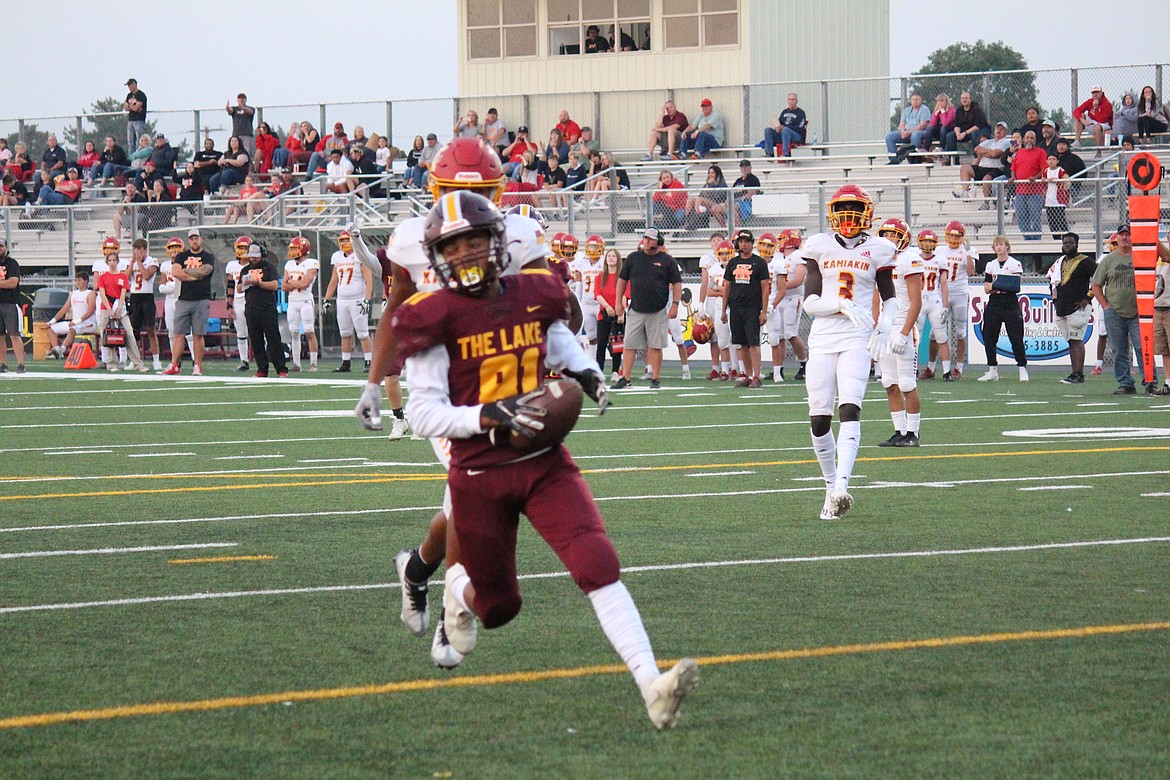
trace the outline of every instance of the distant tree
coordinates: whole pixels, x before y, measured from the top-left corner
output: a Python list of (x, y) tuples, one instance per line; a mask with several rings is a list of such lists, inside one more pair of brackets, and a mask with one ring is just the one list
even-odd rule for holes
[(1015, 127), (1023, 123), (1026, 109), (1034, 105), (1045, 115), (1039, 102), (1034, 72), (991, 74), (988, 80), (988, 94), (984, 94), (982, 75), (954, 75), (965, 73), (979, 74), (996, 71), (1026, 70), (1029, 66), (1023, 56), (1002, 42), (987, 43), (978, 39), (974, 44), (958, 43), (935, 51), (929, 56), (927, 64), (911, 77), (909, 84), (910, 91), (922, 93), (924, 104), (933, 108), (935, 97), (944, 92), (956, 103), (961, 92), (968, 91), (984, 110), (992, 123), (1002, 120)]

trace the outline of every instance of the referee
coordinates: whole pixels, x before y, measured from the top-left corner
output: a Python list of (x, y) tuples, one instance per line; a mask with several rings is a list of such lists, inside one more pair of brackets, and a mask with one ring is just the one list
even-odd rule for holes
[(736, 386), (761, 389), (761, 363), (760, 334), (767, 317), (767, 303), (771, 288), (771, 275), (766, 261), (754, 252), (754, 236), (749, 230), (741, 229), (735, 234), (734, 241), (738, 256), (728, 261), (724, 274), (722, 320), (730, 325), (731, 343), (738, 345), (739, 358), (747, 369), (749, 376), (736, 381)]
[(256, 377), (267, 377), (270, 360), (281, 378), (287, 378), (287, 371), (279, 328), (276, 301), (280, 278), (274, 265), (264, 258), (264, 251), (258, 243), (251, 243), (247, 253), (248, 264), (241, 270), (237, 293), (242, 289), (245, 295), (245, 314), (251, 346), (257, 365)]

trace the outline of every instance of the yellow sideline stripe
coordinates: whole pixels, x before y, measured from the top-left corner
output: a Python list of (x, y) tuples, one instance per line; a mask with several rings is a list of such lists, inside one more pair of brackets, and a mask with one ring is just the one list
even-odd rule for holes
[[(365, 686), (295, 691), (188, 701), (161, 702), (97, 709), (37, 714), (0, 719), (0, 729), (26, 728), (87, 721), (260, 706), (288, 702), (304, 702), (451, 688), (465, 688), (520, 684), (626, 673), (625, 665), (614, 664), (547, 670), (415, 680)], [(702, 666), (805, 659), (884, 652), (930, 649), (1011, 642), (1092, 637), (1103, 635), (1170, 630), (1170, 621), (1094, 626), (1059, 629), (984, 634), (831, 646), (703, 657), (695, 659)], [(659, 668), (669, 668), (675, 661), (659, 660)]]
[[(60, 498), (101, 497), (154, 494), (278, 488), (323, 485), (366, 484), (417, 481), (445, 481), (447, 474), (373, 474), (342, 480), (325, 480), (306, 482), (257, 483), (214, 486), (193, 486), (172, 488), (140, 489), (0, 496), (0, 501)], [(1004, 457), (1023, 457), (1058, 454), (1085, 454), (1170, 451), (1170, 446), (1130, 446), (1126, 447), (1113, 447), (966, 453), (947, 453), (918, 455), (857, 457), (856, 462), (881, 462)], [(680, 465), (640, 466), (581, 470), (583, 474), (626, 473), (720, 468), (807, 465), (816, 463), (816, 459), (793, 459), (793, 460)], [(183, 479), (182, 475), (155, 475), (150, 478), (168, 478)], [(201, 475), (216, 477), (229, 477), (235, 475)], [(110, 475), (106, 479), (119, 479), (119, 475)], [(265, 475), (276, 478), (281, 475)], [(306, 474), (299, 477), (316, 475)]]
[(194, 564), (247, 561), (257, 561), (276, 560), (278, 556), (268, 555), (249, 555), (245, 556), (228, 556), (182, 559), (172, 559), (167, 562), (171, 564)]

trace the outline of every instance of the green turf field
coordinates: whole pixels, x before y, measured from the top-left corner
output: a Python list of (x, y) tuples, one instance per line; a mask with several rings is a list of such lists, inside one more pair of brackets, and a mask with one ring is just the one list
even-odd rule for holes
[(753, 391), (667, 378), (661, 391), (621, 390), (604, 418), (588, 412), (568, 442), (597, 497), (660, 661), (693, 656), (703, 677), (674, 732), (656, 733), (628, 674), (603, 637), (590, 607), (530, 527), (519, 534), (524, 612), (508, 627), (485, 633), (459, 672), (445, 673), (429, 664), (430, 639), (412, 638), (401, 625), (393, 554), (420, 541), (444, 485), (429, 444), (362, 432), (349, 414), (359, 392), (356, 380), (241, 380), (220, 363), (204, 379), (40, 373), (0, 379), (0, 778), (210, 777), (327, 778), (1167, 777), (1170, 768), (1170, 400), (1114, 396), (1108, 376), (1066, 387), (1041, 369), (1023, 386), (1009, 369), (998, 384), (924, 382), (923, 447), (914, 450), (877, 448), (891, 430), (880, 385), (871, 383), (854, 483), (855, 509), (839, 521), (818, 521), (824, 491), (809, 443), (803, 385), (792, 383)]

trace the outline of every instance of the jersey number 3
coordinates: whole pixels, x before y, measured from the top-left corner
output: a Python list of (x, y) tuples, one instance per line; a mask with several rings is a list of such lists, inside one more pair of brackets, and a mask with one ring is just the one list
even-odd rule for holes
[(525, 350), (520, 356), (508, 353), (490, 357), (483, 360), (480, 367), (480, 389), (479, 402), (487, 404), (520, 393), (526, 393), (536, 389), (539, 383), (539, 348), (533, 347)]
[(852, 300), (854, 297), (855, 276), (851, 273), (846, 271), (841, 271), (838, 275), (839, 284), (840, 284), (838, 295), (839, 298)]

